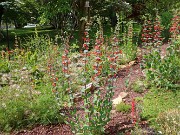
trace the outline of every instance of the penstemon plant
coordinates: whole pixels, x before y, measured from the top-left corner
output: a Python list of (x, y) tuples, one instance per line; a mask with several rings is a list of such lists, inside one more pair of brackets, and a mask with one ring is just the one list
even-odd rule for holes
[[(113, 49), (112, 55), (108, 57), (110, 57), (110, 65), (109, 69), (105, 68), (107, 73), (109, 73), (107, 80), (105, 83), (101, 81), (102, 76), (103, 64), (104, 64), (102, 60), (104, 59), (104, 56), (102, 56), (102, 50), (104, 43), (103, 32), (101, 30), (97, 32), (96, 39), (96, 41), (94, 51), (94, 63), (93, 68), (92, 81), (93, 85), (98, 86), (98, 90), (97, 88), (93, 93), (88, 91), (86, 91), (86, 83), (84, 89), (81, 90), (83, 100), (83, 104), (82, 108), (83, 114), (80, 115), (77, 109), (72, 109), (71, 113), (72, 117), (70, 122), (68, 122), (70, 125), (73, 132), (73, 133), (78, 134), (87, 135), (98, 135), (103, 134), (104, 130), (104, 126), (107, 124), (110, 119), (110, 113), (112, 109), (112, 104), (111, 100), (113, 95), (114, 80), (114, 76), (116, 68), (116, 61), (117, 57), (116, 56), (115, 49)], [(85, 34), (86, 38), (88, 38), (88, 40), (85, 39), (84, 49), (87, 51), (84, 51), (85, 55), (83, 56), (89, 56), (85, 53), (88, 52), (88, 46), (86, 46), (90, 44), (85, 41), (89, 41), (88, 31), (86, 29)], [(87, 72), (86, 68), (88, 60), (86, 59), (84, 66), (84, 71)], [(103, 95), (102, 90), (106, 92)]]
[(153, 35), (152, 31), (153, 33), (153, 25), (150, 19), (145, 18), (142, 31), (141, 39), (142, 43), (142, 47), (146, 48), (150, 48), (152, 45)]

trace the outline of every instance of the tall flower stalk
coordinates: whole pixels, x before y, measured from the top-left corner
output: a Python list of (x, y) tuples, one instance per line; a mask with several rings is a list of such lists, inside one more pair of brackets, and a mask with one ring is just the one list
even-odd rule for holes
[(160, 19), (158, 15), (157, 16), (154, 22), (154, 26), (153, 29), (154, 27), (153, 38), (153, 47), (157, 48), (158, 50), (159, 52), (160, 50), (160, 48), (159, 48), (162, 44), (163, 39), (161, 35), (162, 31), (162, 28), (160, 24)]
[(177, 39), (179, 34), (180, 34), (180, 16), (177, 12), (175, 15), (174, 13), (174, 17), (173, 15), (171, 26), (169, 32), (171, 33), (171, 37), (170, 40), (173, 41), (171, 40), (176, 40)]
[(147, 48), (151, 48), (153, 39), (153, 25), (150, 19), (149, 20), (145, 19), (143, 26), (141, 38), (142, 43), (142, 47)]

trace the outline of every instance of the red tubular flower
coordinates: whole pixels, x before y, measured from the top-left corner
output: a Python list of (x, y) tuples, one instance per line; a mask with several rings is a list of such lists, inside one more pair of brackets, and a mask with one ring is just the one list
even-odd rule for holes
[(52, 86), (55, 87), (56, 85), (55, 81), (54, 83), (53, 81)]
[(66, 55), (62, 55), (62, 59), (66, 59), (68, 57)]
[(84, 35), (88, 35), (88, 32), (86, 31), (85, 30)]
[(136, 111), (135, 113), (136, 109), (135, 100), (133, 97), (131, 104), (131, 111), (132, 121), (135, 125), (136, 121), (136, 113), (135, 115)]
[(100, 46), (98, 45), (96, 45), (95, 48), (96, 50), (100, 50)]
[(52, 92), (54, 93), (58, 92), (57, 91), (53, 89)]
[(67, 53), (68, 55), (69, 51), (67, 49), (64, 50), (66, 55)]
[(84, 43), (83, 46), (85, 48), (87, 48), (88, 47), (86, 43)]
[(100, 59), (102, 58), (98, 57), (97, 56), (96, 61), (100, 62), (102, 60)]
[(65, 65), (68, 63), (65, 61), (63, 61), (62, 64)]

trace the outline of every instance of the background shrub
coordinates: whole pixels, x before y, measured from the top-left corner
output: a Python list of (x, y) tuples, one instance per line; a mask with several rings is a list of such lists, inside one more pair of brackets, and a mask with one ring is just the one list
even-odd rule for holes
[(169, 30), (171, 23), (171, 19), (173, 18), (173, 14), (169, 11), (166, 11), (162, 13), (161, 16), (161, 24), (162, 24), (164, 28), (162, 32), (162, 35), (165, 39), (166, 42), (170, 36)]

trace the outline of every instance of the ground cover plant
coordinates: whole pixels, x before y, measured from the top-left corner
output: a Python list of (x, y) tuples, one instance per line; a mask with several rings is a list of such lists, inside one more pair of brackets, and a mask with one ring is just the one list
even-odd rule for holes
[[(179, 18), (175, 16), (172, 22), (172, 26), (170, 30), (171, 37), (165, 55), (162, 56), (161, 49), (164, 38), (161, 36), (162, 28), (160, 24), (160, 18), (158, 17), (151, 21), (145, 20), (142, 36), (143, 53), (139, 56), (137, 52), (139, 48), (133, 38), (133, 22), (129, 21), (125, 27), (123, 32), (120, 31), (120, 19), (117, 20), (117, 24), (113, 31), (109, 37), (105, 37), (102, 22), (102, 18), (97, 19), (98, 28), (94, 38), (91, 39), (91, 24), (88, 19), (85, 19), (85, 31), (84, 31), (82, 48), (76, 47), (76, 44), (71, 45), (71, 34), (56, 35), (53, 39), (49, 36), (41, 35), (35, 30), (34, 35), (21, 44), (15, 35), (15, 40), (14, 49), (3, 51), (0, 60), (0, 126), (0, 130), (4, 132), (8, 132), (25, 128), (31, 128), (39, 124), (43, 125), (64, 124), (69, 125), (71, 134), (95, 135), (106, 134), (107, 126), (111, 121), (113, 115), (112, 111), (126, 115), (125, 117), (132, 126), (121, 132), (130, 132), (134, 129), (134, 133), (145, 133), (144, 128), (141, 129), (141, 121), (145, 120), (151, 125), (155, 133), (159, 130), (164, 133), (174, 133), (178, 130), (167, 131), (172, 127), (180, 128), (178, 124), (173, 125), (171, 120), (164, 121), (166, 113), (169, 119), (175, 119), (176, 124), (178, 120), (179, 90), (179, 76), (180, 72), (179, 53)], [(124, 75), (117, 73), (130, 67), (130, 71), (123, 78), (127, 79), (122, 83), (127, 88), (122, 92), (128, 92), (126, 97), (121, 97), (121, 102), (115, 107), (112, 99), (114, 98), (118, 77)], [(131, 70), (134, 65), (139, 67), (138, 58), (142, 65), (144, 73), (143, 80), (139, 82), (138, 78), (131, 82), (131, 76), (136, 73)], [(138, 94), (145, 97), (139, 98), (140, 104), (132, 93)], [(77, 49), (80, 49), (79, 53)]]

